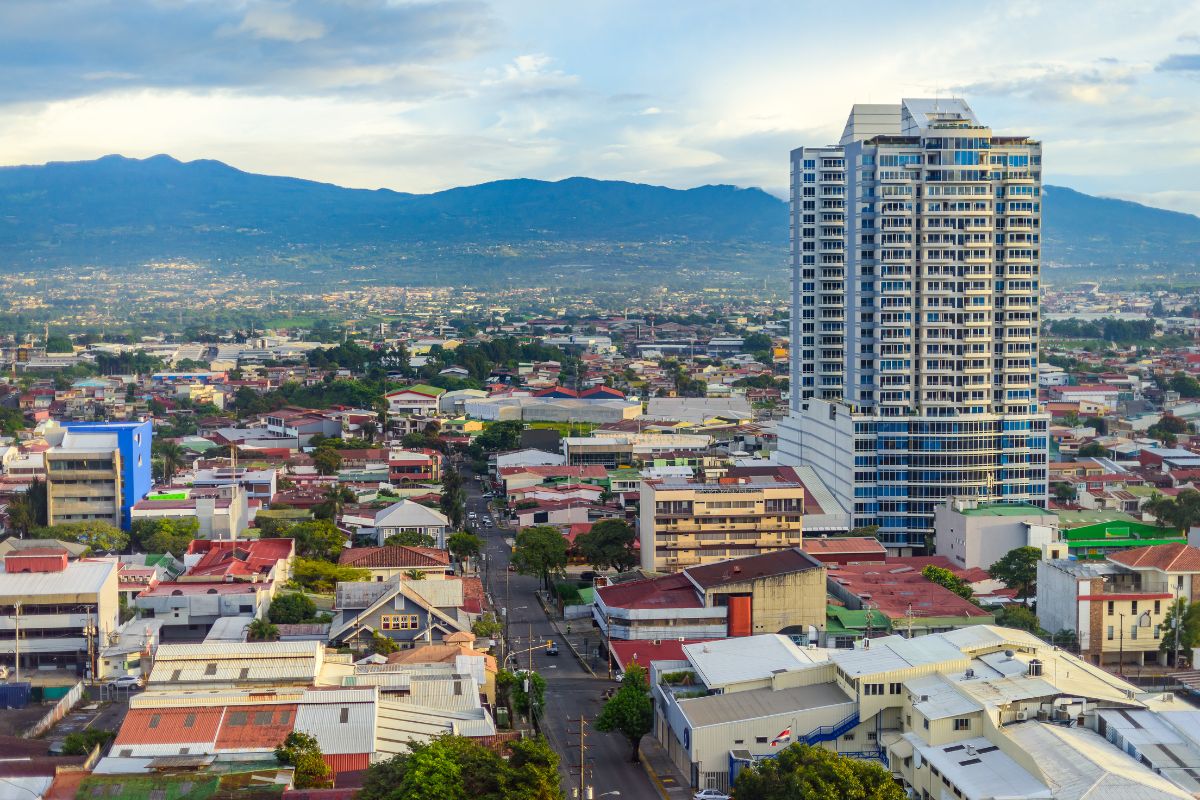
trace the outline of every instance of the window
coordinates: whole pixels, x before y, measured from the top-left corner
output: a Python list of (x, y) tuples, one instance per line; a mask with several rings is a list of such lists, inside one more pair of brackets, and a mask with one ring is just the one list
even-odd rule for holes
[(954, 721), (954, 731), (961, 731), (970, 730), (970, 718), (956, 718)]
[(844, 741), (853, 741), (855, 738), (855, 733), (851, 732), (844, 735), (843, 738)]
[(349, 707), (344, 707), (340, 709), (339, 723), (348, 723), (349, 719)]
[(254, 713), (254, 725), (271, 725), (273, 715), (271, 711), (258, 711)]
[(403, 614), (385, 614), (381, 616), (381, 626), (382, 630), (414, 630), (418, 628), (419, 624), (419, 619), (418, 615)]
[(1157, 615), (1161, 613), (1161, 600), (1154, 600), (1154, 614)]
[(1111, 626), (1107, 626), (1107, 630), (1106, 637), (1108, 641), (1112, 641), (1114, 638), (1114, 626), (1109, 625)]
[(284, 710), (280, 712), (279, 725), (287, 725), (290, 721), (290, 710)]
[(185, 717), (183, 725), (184, 728), (193, 728), (196, 720), (196, 715), (193, 713), (188, 713)]
[(1108, 601), (1107, 606), (1107, 614), (1110, 616), (1114, 614), (1114, 601)]
[(923, 721), (923, 725), (924, 729), (928, 729), (930, 728), (930, 724), (928, 719), (924, 717)]
[(1135, 600), (1131, 602), (1131, 613), (1135, 615), (1138, 613), (1138, 601)]
[(214, 661), (206, 665), (205, 674), (207, 676), (212, 676), (216, 674), (217, 670), (217, 665)]
[(153, 714), (149, 722), (148, 727), (152, 729), (157, 728), (161, 720), (161, 715), (157, 714)]
[(884, 685), (881, 683), (869, 683), (867, 684), (863, 684), (863, 691), (864, 695), (884, 695)]
[(897, 682), (889, 683), (889, 693), (893, 695), (897, 695), (902, 693), (902, 684)]
[(248, 714), (244, 711), (236, 711), (229, 714), (229, 724), (232, 726), (244, 726), (247, 724)]
[(764, 744), (768, 741), (767, 737), (763, 736), (761, 737), (756, 737), (756, 743), (760, 744)]

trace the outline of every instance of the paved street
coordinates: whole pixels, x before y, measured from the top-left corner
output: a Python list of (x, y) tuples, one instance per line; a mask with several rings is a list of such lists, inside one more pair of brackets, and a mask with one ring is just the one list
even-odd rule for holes
[[(512, 529), (482, 527), (481, 520), (486, 515), (492, 515), (481, 496), (481, 487), (467, 467), (463, 465), (468, 512), (474, 511), (480, 519), (471, 522), (486, 543), (488, 591), (498, 609), (508, 606), (511, 649), (516, 652), (529, 648), (530, 635), (536, 645), (552, 639), (559, 644), (561, 655), (553, 657), (540, 650), (533, 654), (534, 669), (547, 679), (546, 709), (542, 718), (546, 736), (560, 756), (564, 783), (569, 798), (579, 786), (579, 716), (586, 717), (588, 782), (597, 798), (611, 792), (619, 792), (620, 797), (635, 800), (657, 800), (661, 797), (640, 765), (630, 762), (627, 741), (618, 734), (604, 734), (592, 730), (591, 723), (600, 711), (602, 690), (615, 684), (604, 677), (593, 677), (579, 664), (539, 605), (535, 593), (538, 587), (537, 578), (507, 572), (510, 552), (505, 540), (515, 535)], [(528, 668), (529, 656), (523, 653), (510, 659)], [(576, 628), (588, 623), (575, 622)]]

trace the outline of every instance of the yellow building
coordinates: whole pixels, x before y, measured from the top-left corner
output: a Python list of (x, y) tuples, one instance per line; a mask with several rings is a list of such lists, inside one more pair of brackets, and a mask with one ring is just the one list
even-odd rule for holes
[(778, 475), (758, 475), (751, 477), (728, 477), (715, 484), (685, 480), (648, 480), (641, 483), (640, 522), (641, 565), (645, 569), (660, 572), (674, 572), (688, 567), (801, 546), (805, 489), (801, 483), (784, 480)]

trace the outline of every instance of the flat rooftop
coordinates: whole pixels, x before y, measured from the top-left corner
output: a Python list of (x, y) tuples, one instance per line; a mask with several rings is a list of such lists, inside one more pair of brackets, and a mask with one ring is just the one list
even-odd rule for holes
[(780, 690), (766, 688), (690, 699), (679, 700), (679, 707), (693, 728), (751, 720), (783, 714), (810, 711), (818, 708), (842, 705), (847, 705), (847, 714), (855, 708), (855, 701), (847, 695), (834, 683), (823, 683)]

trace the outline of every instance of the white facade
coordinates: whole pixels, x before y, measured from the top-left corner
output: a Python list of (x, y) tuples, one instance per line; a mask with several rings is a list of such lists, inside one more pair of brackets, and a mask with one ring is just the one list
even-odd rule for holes
[[(995, 136), (962, 100), (917, 100), (894, 105), (855, 105), (838, 146), (800, 148), (792, 152), (791, 205), (793, 287), (791, 419), (780, 427), (780, 460), (838, 470), (829, 487), (840, 498), (851, 497), (854, 526), (878, 525), (882, 542), (895, 549), (922, 549), (933, 531), (933, 508), (951, 496), (969, 496), (984, 500), (1046, 503), (1047, 419), (1037, 405), (1037, 351), (1039, 324), (1041, 143), (1026, 137)], [(853, 431), (847, 436), (840, 414), (852, 416)], [(845, 479), (847, 458), (854, 477)]]

